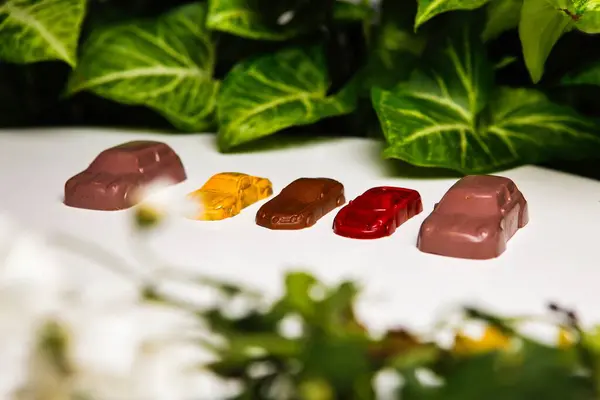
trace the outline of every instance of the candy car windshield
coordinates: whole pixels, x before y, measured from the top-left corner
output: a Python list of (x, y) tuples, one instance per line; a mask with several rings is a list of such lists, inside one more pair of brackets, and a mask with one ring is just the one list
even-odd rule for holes
[(362, 196), (352, 201), (352, 205), (357, 208), (367, 210), (381, 210), (389, 208), (391, 204), (391, 199), (387, 196), (379, 196), (365, 195), (367, 196)]
[(374, 210), (383, 210), (390, 209), (400, 200), (402, 200), (402, 197), (394, 193), (379, 192), (375, 193), (368, 193), (361, 196), (356, 199), (352, 202), (354, 206), (361, 209)]
[(206, 182), (202, 189), (209, 191), (214, 191), (228, 193), (236, 193), (238, 190), (238, 180), (233, 178), (217, 177), (218, 178), (213, 178)]
[(498, 198), (495, 194), (472, 196), (468, 196), (463, 192), (458, 191), (456, 192), (451, 192), (446, 194), (437, 207), (437, 211), (448, 214), (463, 214), (480, 217), (493, 216), (498, 214), (499, 210), (499, 205)]

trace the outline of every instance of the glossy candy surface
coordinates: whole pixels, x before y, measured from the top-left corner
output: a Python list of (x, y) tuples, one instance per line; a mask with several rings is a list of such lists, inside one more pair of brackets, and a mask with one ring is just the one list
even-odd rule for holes
[(458, 258), (473, 259), (489, 259), (497, 257), (505, 251), (507, 243), (518, 230), (526, 225), (529, 219), (527, 201), (512, 180), (504, 177), (489, 175), (474, 175), (464, 177), (453, 185), (434, 208), (433, 212), (425, 219), (420, 229), (417, 246), (423, 252)]
[(109, 211), (126, 209), (136, 205), (139, 189), (156, 179), (162, 178), (171, 183), (178, 183), (186, 180), (186, 172), (178, 155), (165, 143), (153, 141), (132, 141), (102, 151), (85, 170), (72, 177), (66, 182), (64, 190), (64, 204), (71, 207)]
[(199, 189), (188, 194), (188, 198), (199, 204), (199, 212), (191, 218), (198, 220), (220, 220), (235, 216), (248, 206), (272, 195), (272, 183), (268, 179), (235, 172), (224, 172), (213, 176)]
[(340, 182), (329, 178), (299, 178), (288, 185), (275, 197), (263, 205), (256, 214), (256, 225), (275, 230), (297, 230), (312, 226), (322, 217), (337, 207), (345, 203), (344, 188)]
[(375, 187), (366, 191), (340, 210), (334, 219), (333, 228), (334, 232), (341, 236), (358, 239), (374, 239), (392, 235), (399, 226), (422, 211), (422, 204), (420, 195), (416, 190), (396, 187)]

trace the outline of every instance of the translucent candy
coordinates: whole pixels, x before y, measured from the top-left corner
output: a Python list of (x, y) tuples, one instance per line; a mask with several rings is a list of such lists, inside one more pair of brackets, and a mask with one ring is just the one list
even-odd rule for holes
[(241, 173), (229, 172), (224, 172), (213, 176), (199, 189), (188, 194), (188, 198), (198, 203), (198, 210), (196, 215), (191, 216), (192, 219), (201, 220), (220, 220), (232, 217), (240, 213), (245, 208), (252, 204), (269, 197), (273, 194), (272, 183), (267, 178), (256, 177)]

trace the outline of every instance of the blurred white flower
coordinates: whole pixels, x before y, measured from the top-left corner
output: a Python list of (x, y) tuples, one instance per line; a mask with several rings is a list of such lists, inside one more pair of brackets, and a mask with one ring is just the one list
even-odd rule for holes
[(0, 215), (0, 398), (9, 399), (24, 384), (27, 377), (28, 364), (35, 346), (37, 332), (46, 319), (50, 317), (60, 308), (60, 295), (64, 281), (56, 255), (42, 237), (24, 230), (8, 217)]
[(144, 226), (149, 225), (151, 226), (172, 215), (183, 216), (187, 217), (197, 215), (201, 212), (202, 206), (200, 202), (194, 201), (189, 198), (185, 195), (181, 195), (175, 186), (173, 181), (164, 178), (155, 180), (142, 188), (135, 194), (135, 199), (138, 204), (136, 207), (136, 219), (139, 225)]
[[(15, 399), (19, 391), (32, 390), (36, 393), (55, 390), (58, 386), (99, 400), (110, 399), (179, 400), (198, 399), (217, 400), (234, 394), (238, 389), (234, 383), (225, 382), (201, 368), (213, 359), (213, 355), (201, 346), (198, 339), (207, 335), (207, 330), (195, 315), (184, 310), (141, 300), (138, 282), (130, 282), (127, 277), (99, 273), (92, 268), (103, 268), (90, 262), (72, 265), (59, 258), (61, 254), (39, 235), (26, 231), (9, 219), (0, 215), (0, 399)], [(40, 330), (50, 321), (56, 322), (65, 334), (67, 346), (64, 355), (70, 370), (67, 380), (57, 386), (56, 381), (61, 376), (49, 373), (48, 361), (39, 351)], [(80, 275), (87, 278), (85, 283), (72, 277), (74, 268), (91, 270)]]
[(398, 394), (403, 382), (403, 378), (398, 372), (391, 369), (383, 369), (377, 373), (373, 380), (373, 384), (377, 400), (393, 400), (398, 398)]
[[(94, 399), (133, 399), (156, 400), (218, 399), (228, 397), (236, 387), (201, 369), (203, 365), (214, 360), (213, 354), (201, 347), (198, 338), (206, 339), (208, 331), (194, 314), (182, 309), (155, 302), (141, 301), (139, 288), (132, 290), (123, 282), (119, 285), (107, 280), (104, 284), (97, 282), (92, 293), (84, 289), (70, 300), (61, 311), (57, 318), (69, 335), (70, 347), (70, 360), (74, 369), (73, 384), (77, 392), (92, 395)], [(114, 290), (117, 285), (120, 289)]]
[(290, 314), (285, 317), (278, 325), (278, 332), (283, 336), (289, 339), (294, 339), (299, 338), (302, 336), (304, 329), (303, 322), (300, 316), (295, 314)]
[[(34, 318), (52, 311), (58, 309), (58, 297), (64, 289), (64, 276), (60, 267), (57, 255), (42, 236), (24, 230), (5, 217), (0, 218), (0, 228), (3, 234), (10, 233), (0, 237), (0, 298), (5, 297), (0, 304), (0, 312), (9, 313), (18, 312), (22, 319)], [(13, 305), (6, 304), (18, 302), (21, 308), (14, 310)]]
[(223, 398), (232, 391), (227, 383), (201, 370), (202, 365), (214, 360), (213, 355), (198, 345), (194, 338), (193, 332), (200, 334), (203, 328), (197, 319), (181, 310), (156, 304), (140, 303), (102, 310), (82, 309), (70, 315), (70, 321), (62, 320), (72, 337), (71, 359), (75, 368), (74, 384), (78, 392), (89, 394), (99, 399), (185, 400), (193, 398)]

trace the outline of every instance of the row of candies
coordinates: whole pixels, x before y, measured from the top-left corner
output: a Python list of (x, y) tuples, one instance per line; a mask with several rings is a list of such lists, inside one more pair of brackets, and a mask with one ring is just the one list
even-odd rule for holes
[[(471, 175), (463, 178), (450, 188), (421, 226), (416, 245), (423, 252), (453, 257), (473, 259), (488, 259), (497, 257), (503, 253), (510, 238), (528, 222), (528, 205), (524, 197), (511, 179), (489, 175)], [(272, 230), (295, 230), (311, 227), (326, 214), (344, 205), (334, 218), (333, 231), (340, 236), (358, 239), (375, 239), (392, 235), (398, 227), (423, 210), (420, 193), (413, 189), (385, 186), (371, 188), (347, 204), (343, 185), (332, 178), (299, 178), (288, 185), (277, 195), (261, 206), (256, 215), (256, 224)], [(88, 168), (72, 177), (65, 184), (64, 202), (67, 206), (97, 210), (119, 210), (129, 208), (135, 204), (132, 193), (159, 177), (167, 177), (174, 183), (185, 181), (187, 175), (178, 155), (165, 143), (150, 141), (136, 141), (122, 144), (103, 151), (91, 163)], [(268, 179), (240, 173), (227, 172), (214, 175), (199, 189), (187, 196), (202, 206), (193, 218), (199, 220), (219, 220), (235, 216), (248, 206), (272, 196), (273, 192), (272, 184)]]

